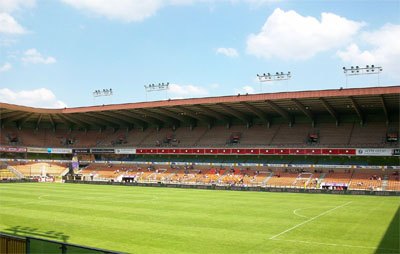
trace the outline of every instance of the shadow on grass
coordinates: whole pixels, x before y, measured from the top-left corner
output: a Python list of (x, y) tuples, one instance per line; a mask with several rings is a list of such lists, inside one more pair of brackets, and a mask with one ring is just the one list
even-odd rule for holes
[(14, 226), (9, 228), (4, 229), (4, 233), (13, 234), (11, 235), (20, 236), (28, 236), (42, 238), (49, 238), (55, 240), (61, 241), (65, 243), (67, 243), (68, 238), (70, 237), (61, 232), (51, 231), (42, 231), (37, 228), (28, 227), (24, 226)]
[(376, 254), (389, 254), (393, 253), (397, 254), (400, 253), (400, 219), (399, 221), (400, 213), (400, 208), (398, 208), (396, 213), (393, 218), (385, 234), (380, 243), (378, 248), (375, 253)]

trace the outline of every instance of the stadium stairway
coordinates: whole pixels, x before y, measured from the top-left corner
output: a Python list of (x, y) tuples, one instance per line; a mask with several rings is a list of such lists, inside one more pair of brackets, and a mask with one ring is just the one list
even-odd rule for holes
[(218, 178), (216, 182), (219, 183), (223, 183), (223, 179), (229, 174), (230, 170), (224, 170), (223, 174), (221, 174), (219, 178)]
[(352, 134), (353, 136), (353, 131), (356, 123), (353, 122), (353, 123), (350, 130), (350, 135), (349, 136), (346, 144), (349, 145), (350, 145)]
[(59, 175), (64, 176), (69, 173), (69, 168), (67, 168)]
[(322, 173), (319, 178), (317, 184), (316, 188), (319, 188), (320, 187), (320, 183), (323, 182), (324, 177), (325, 179), (326, 173)]
[(348, 184), (349, 188), (351, 186), (352, 182), (354, 179), (353, 178), (355, 174), (355, 170), (353, 169), (351, 173), (350, 180)]
[(386, 174), (383, 176), (382, 185), (382, 191), (386, 191), (386, 190), (388, 186), (388, 176)]
[(267, 185), (266, 184), (270, 179), (273, 175), (273, 172), (270, 172), (268, 176), (263, 180), (262, 185), (263, 186)]
[(7, 169), (11, 172), (15, 174), (19, 179), (24, 178), (24, 175), (13, 167), (11, 166), (7, 166)]
[(210, 129), (209, 128), (205, 128), (207, 129), (195, 140), (194, 145), (195, 146), (197, 146), (200, 141), (200, 139), (201, 141), (203, 137), (208, 133)]

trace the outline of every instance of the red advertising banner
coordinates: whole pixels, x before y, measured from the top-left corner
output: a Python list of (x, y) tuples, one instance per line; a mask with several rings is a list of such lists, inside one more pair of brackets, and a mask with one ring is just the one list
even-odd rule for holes
[(217, 154), (218, 153), (218, 149), (212, 148), (211, 149), (207, 148), (204, 153), (207, 154)]
[(218, 154), (227, 154), (227, 155), (231, 154), (231, 149), (227, 149), (223, 148), (225, 149), (218, 149)]
[(262, 154), (266, 154), (273, 155), (274, 153), (274, 149), (260, 149), (260, 152), (258, 153)]

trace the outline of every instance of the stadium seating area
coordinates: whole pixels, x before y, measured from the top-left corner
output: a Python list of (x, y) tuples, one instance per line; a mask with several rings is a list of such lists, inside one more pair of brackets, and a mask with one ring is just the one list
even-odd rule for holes
[(387, 181), (387, 189), (389, 190), (400, 191), (400, 186), (399, 173), (397, 170), (396, 172), (388, 173), (390, 174), (386, 175)]
[[(210, 184), (236, 186), (258, 186), (304, 188), (322, 188), (322, 185), (331, 186), (345, 186), (350, 189), (355, 190), (379, 190), (400, 191), (400, 182), (398, 170), (346, 169), (339, 169), (293, 168), (256, 167), (252, 168), (243, 166), (227, 167), (220, 166), (178, 165), (173, 164), (169, 165), (147, 164), (114, 164), (106, 163), (92, 163), (78, 171), (74, 172), (80, 175), (82, 180), (87, 180), (141, 182), (160, 182), (186, 184)], [(61, 176), (67, 173), (68, 169), (67, 165), (60, 163), (44, 163), (46, 162), (34, 163), (9, 162), (1, 164), (0, 173), (0, 179), (8, 179), (19, 178), (19, 176), (32, 177), (48, 177)]]
[(61, 176), (63, 172), (66, 172), (67, 168), (67, 166), (59, 163), (29, 163), (27, 164), (14, 162), (16, 163), (10, 162), (8, 167), (10, 169), (20, 173), (27, 177), (42, 176)]
[(353, 175), (352, 180), (350, 186), (351, 189), (372, 190), (382, 190), (383, 179), (383, 175), (382, 172), (376, 171), (371, 172), (367, 172), (363, 171), (365, 172), (358, 172)]
[(319, 170), (303, 169), (282, 169), (262, 167), (253, 169), (246, 167), (213, 167), (203, 166), (141, 165), (116, 165), (95, 163), (97, 164), (91, 164), (79, 172), (83, 177), (84, 180), (101, 180), (149, 182), (160, 182), (190, 184), (213, 184), (222, 185), (286, 187), (299, 188), (321, 188), (320, 183), (325, 183), (333, 185), (348, 186), (349, 189), (358, 190), (400, 190), (399, 172), (391, 170), (386, 172), (357, 169), (359, 170), (338, 169), (334, 170), (330, 169)]
[[(202, 126), (191, 129), (187, 127), (181, 127), (175, 130), (168, 128), (162, 128), (158, 130), (154, 128), (149, 128), (143, 131), (138, 129), (114, 131), (110, 129), (99, 131), (92, 130), (88, 131), (72, 130), (74, 131), (41, 129), (37, 130), (25, 129), (19, 130), (7, 127), (3, 129), (0, 141), (2, 145), (11, 145), (53, 147), (124, 147), (128, 146), (141, 147), (154, 147), (158, 146), (167, 147), (185, 147), (196, 146), (200, 147), (219, 146), (237, 146), (246, 147), (253, 146), (292, 147), (315, 146), (316, 144), (320, 147), (393, 147), (398, 145), (398, 141), (393, 141), (392, 137), (398, 137), (399, 129), (399, 123), (392, 123), (389, 127), (384, 123), (367, 123), (363, 126), (355, 123), (343, 123), (338, 126), (332, 123), (322, 123), (313, 127), (309, 124), (296, 124), (290, 127), (286, 124), (271, 125), (269, 129), (264, 125), (255, 125), (249, 128), (242, 125), (234, 125), (229, 128), (220, 125), (209, 128)], [(310, 142), (309, 137), (310, 133), (318, 133), (318, 141)]]
[(13, 172), (6, 168), (4, 169), (0, 169), (0, 180), (7, 179), (14, 179), (18, 177), (13, 173)]

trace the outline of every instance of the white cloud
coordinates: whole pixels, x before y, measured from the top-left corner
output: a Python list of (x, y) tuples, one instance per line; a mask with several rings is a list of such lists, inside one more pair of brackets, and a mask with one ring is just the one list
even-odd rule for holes
[(169, 87), (168, 94), (174, 95), (173, 96), (174, 98), (177, 97), (181, 98), (186, 97), (196, 97), (208, 95), (208, 90), (203, 87), (192, 85), (184, 85), (174, 84), (170, 84)]
[(222, 48), (218, 48), (216, 51), (217, 54), (221, 54), (226, 56), (229, 57), (234, 58), (239, 56), (239, 55), (236, 49), (232, 48), (225, 48), (221, 47)]
[(340, 50), (336, 53), (342, 60), (342, 61), (360, 64), (369, 63), (374, 63), (376, 58), (375, 57), (371, 52), (367, 51), (363, 51), (362, 53), (357, 44), (353, 43), (347, 47), (345, 51)]
[(144, 1), (140, 0), (112, 0), (114, 1), (106, 0), (63, 0), (61, 1), (77, 9), (81, 10), (88, 11), (97, 15), (104, 16), (110, 19), (115, 19), (124, 21), (128, 22), (139, 21), (143, 20), (155, 14), (158, 9), (161, 8), (165, 1), (159, 0), (148, 0)]
[(26, 31), (14, 18), (11, 14), (12, 13), (16, 11), (20, 10), (24, 8), (31, 8), (35, 6), (36, 2), (36, 0), (0, 0), (0, 33), (11, 34), (22, 34), (26, 33)]
[(54, 57), (48, 56), (50, 57), (45, 57), (39, 52), (34, 48), (30, 49), (28, 49), (28, 50), (24, 52), (24, 54), (22, 58), (22, 61), (26, 63), (41, 64), (52, 64), (56, 62), (56, 60)]
[(357, 65), (369, 65), (373, 64), (376, 66), (380, 65), (384, 67), (384, 71), (399, 76), (398, 69), (400, 65), (400, 45), (399, 41), (400, 35), (400, 25), (387, 24), (375, 31), (362, 33), (359, 40), (364, 44), (369, 46), (367, 50), (361, 50), (359, 46), (355, 43), (350, 44), (345, 50), (338, 50), (337, 55), (342, 61)]
[(26, 32), (26, 31), (12, 16), (7, 13), (0, 13), (0, 33), (13, 34), (22, 34)]
[(249, 3), (255, 6), (260, 6), (266, 4), (278, 2), (280, 2), (283, 0), (244, 0), (244, 2)]
[(35, 6), (36, 2), (36, 0), (1, 0), (0, 3), (0, 12), (6, 12), (10, 13), (14, 11), (19, 10), (23, 8), (31, 8)]
[(253, 94), (255, 93), (255, 89), (251, 86), (243, 86), (243, 87), (239, 89), (235, 89), (234, 92), (236, 94)]
[(127, 22), (136, 22), (141, 21), (154, 15), (162, 8), (168, 6), (175, 6), (190, 5), (198, 3), (205, 3), (212, 4), (220, 2), (220, 3), (224, 2), (233, 3), (242, 2), (247, 3), (253, 6), (258, 6), (267, 3), (281, 1), (279, 0), (61, 0), (62, 2), (79, 10), (85, 11), (99, 16), (103, 16), (113, 20), (119, 20)]
[(2, 66), (0, 66), (0, 72), (4, 72), (9, 71), (12, 67), (13, 66), (9, 63), (6, 63)]
[(321, 22), (314, 17), (306, 16), (302, 16), (294, 11), (284, 11), (278, 8), (268, 17), (259, 34), (251, 34), (247, 40), (247, 52), (258, 57), (265, 58), (270, 58), (274, 57), (284, 59), (307, 59), (320, 52), (336, 48), (349, 42), (353, 37), (365, 23), (350, 20), (332, 13), (321, 13)]
[(0, 91), (0, 102), (28, 106), (34, 107), (55, 108), (63, 108), (67, 106), (65, 103), (57, 99), (53, 92), (50, 90), (45, 88), (41, 88), (33, 90), (14, 91), (10, 89), (6, 88), (2, 88)]

